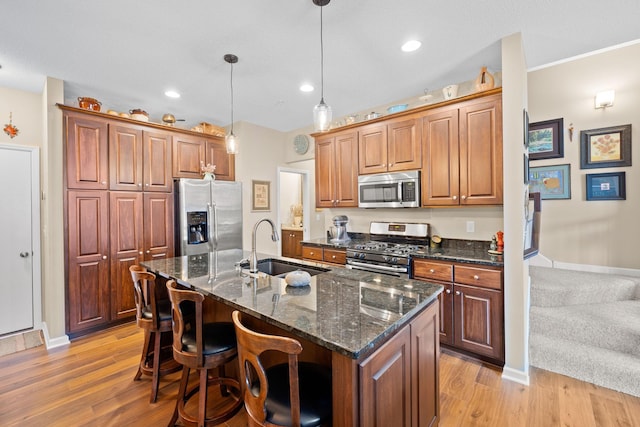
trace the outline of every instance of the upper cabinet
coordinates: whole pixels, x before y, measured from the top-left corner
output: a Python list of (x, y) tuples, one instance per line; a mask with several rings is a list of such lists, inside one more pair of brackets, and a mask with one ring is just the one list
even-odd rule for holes
[(207, 139), (205, 145), (205, 164), (211, 164), (217, 166), (214, 173), (217, 180), (235, 181), (235, 155), (227, 153), (224, 138), (216, 138), (214, 139)]
[(502, 109), (501, 96), (498, 94), (430, 110), (424, 115), (422, 122), (423, 158), (422, 181), (422, 206), (489, 205), (500, 205), (503, 201), (502, 154)]
[(359, 131), (358, 145), (359, 155), (359, 174), (366, 174), (397, 171), (420, 169), (421, 165), (421, 143), (419, 119), (411, 118), (390, 121), (363, 126)]
[(348, 131), (316, 138), (315, 164), (316, 168), (316, 207), (357, 207), (358, 201), (357, 186), (358, 166), (358, 133), (354, 131)]
[(173, 176), (176, 178), (202, 178), (201, 165), (211, 164), (217, 166), (214, 173), (217, 180), (222, 180), (235, 181), (235, 155), (227, 154), (224, 139), (212, 137), (206, 139), (189, 135), (174, 135), (173, 142)]
[(105, 120), (96, 120), (78, 115), (70, 114), (65, 116), (66, 134), (67, 187), (75, 189), (109, 189), (108, 134), (108, 126)]

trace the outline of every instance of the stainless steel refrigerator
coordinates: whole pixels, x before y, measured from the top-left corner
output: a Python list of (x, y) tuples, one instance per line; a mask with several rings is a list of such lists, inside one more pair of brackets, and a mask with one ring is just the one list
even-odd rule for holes
[(242, 249), (242, 184), (238, 182), (221, 181), (198, 179), (181, 179), (175, 181), (176, 219), (176, 254), (183, 255), (191, 255), (229, 249)]

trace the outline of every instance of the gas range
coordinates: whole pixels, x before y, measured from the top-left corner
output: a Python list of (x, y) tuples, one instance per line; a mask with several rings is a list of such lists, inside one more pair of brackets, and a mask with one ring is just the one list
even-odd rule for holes
[(370, 223), (370, 236), (371, 240), (352, 244), (346, 251), (346, 268), (355, 269), (391, 275), (398, 277), (408, 278), (410, 274), (410, 258), (411, 254), (425, 249), (428, 245), (429, 224), (421, 223), (407, 223), (374, 222)]

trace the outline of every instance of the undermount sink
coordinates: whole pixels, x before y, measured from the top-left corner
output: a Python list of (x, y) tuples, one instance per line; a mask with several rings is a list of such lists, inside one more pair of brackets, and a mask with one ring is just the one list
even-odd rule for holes
[(259, 271), (272, 276), (283, 276), (292, 271), (300, 270), (308, 273), (313, 276), (329, 271), (328, 269), (317, 267), (313, 267), (306, 265), (277, 259), (267, 258), (258, 261), (257, 265), (258, 271)]

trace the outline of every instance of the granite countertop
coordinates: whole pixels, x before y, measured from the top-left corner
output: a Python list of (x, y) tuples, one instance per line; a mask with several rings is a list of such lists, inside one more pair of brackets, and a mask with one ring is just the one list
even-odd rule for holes
[[(325, 272), (311, 277), (310, 285), (296, 288), (288, 286), (283, 278), (262, 273), (252, 274), (236, 265), (241, 259), (248, 259), (250, 252), (235, 249), (204, 254), (149, 261), (145, 261), (141, 264), (162, 277), (175, 279), (180, 284), (197, 290), (214, 299), (283, 329), (312, 342), (353, 359), (359, 359), (371, 353), (424, 308), (436, 299), (443, 289), (441, 285), (342, 268), (333, 266)], [(319, 264), (260, 254), (257, 259), (273, 258), (314, 267)], [(400, 311), (398, 301), (405, 303), (404, 308)], [(366, 295), (366, 300), (361, 301), (361, 295)], [(396, 303), (389, 307), (392, 298)]]
[[(504, 267), (504, 255), (497, 255), (489, 254), (487, 250), (489, 242), (456, 240), (450, 239), (440, 248), (425, 248), (425, 250), (416, 252), (412, 254), (412, 258), (417, 258), (438, 260), (450, 262), (467, 263), (498, 267)], [(342, 248), (347, 249), (357, 244), (368, 240), (368, 236), (363, 235), (367, 237), (357, 238), (353, 238), (348, 242), (335, 243), (326, 238), (320, 238), (302, 241), (302, 244), (309, 244), (333, 248)]]

